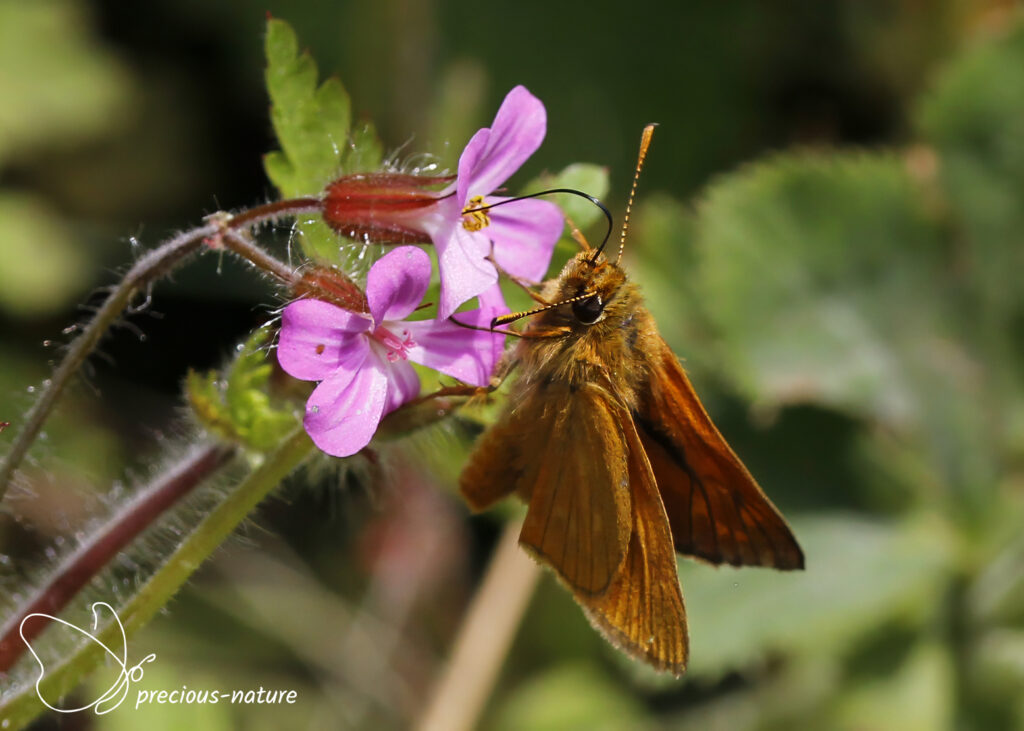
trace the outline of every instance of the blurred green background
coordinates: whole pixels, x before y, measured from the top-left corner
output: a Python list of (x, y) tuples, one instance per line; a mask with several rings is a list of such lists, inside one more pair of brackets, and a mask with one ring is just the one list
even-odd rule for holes
[[(337, 74), (398, 159), (427, 151), (451, 168), (470, 133), (489, 121), (508, 88), (522, 82), (547, 104), (548, 141), (513, 182), (581, 160), (609, 166), (612, 211), (621, 212), (643, 123), (660, 122), (641, 187), (627, 265), (722, 431), (792, 523), (808, 558), (800, 576), (680, 563), (692, 634), (692, 668), (680, 682), (655, 676), (623, 660), (592, 631), (567, 593), (547, 576), (532, 603), (479, 726), (497, 729), (997, 729), (1024, 728), (1024, 12), (1018, 3), (979, 0), (665, 3), (627, 11), (620, 3), (278, 2), (0, 0), (0, 421), (16, 422), (74, 325), (137, 252), (214, 211), (272, 199), (260, 156), (274, 147), (261, 72), (266, 11), (289, 21), (326, 75)], [(76, 728), (405, 728), (418, 717), (507, 512), (470, 519), (452, 489), (474, 428), (453, 422), (397, 446), (385, 480), (341, 479), (329, 468), (292, 483), (205, 567), (162, 615), (129, 645), (159, 655), (141, 687), (297, 687), (300, 704), (266, 709), (170, 707), (75, 718)], [(115, 482), (145, 471), (181, 428), (179, 391), (187, 369), (218, 366), (247, 332), (271, 317), (277, 295), (241, 266), (207, 257), (156, 288), (152, 305), (107, 340), (84, 382), (66, 398), (29, 471), (31, 487), (11, 496), (0, 515), (0, 559), (12, 576), (30, 570), (83, 526)]]

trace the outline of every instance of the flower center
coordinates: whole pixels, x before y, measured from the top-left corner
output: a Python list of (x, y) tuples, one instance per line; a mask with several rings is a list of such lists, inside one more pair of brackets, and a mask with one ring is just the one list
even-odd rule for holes
[(402, 337), (400, 337), (386, 328), (383, 325), (376, 328), (370, 337), (384, 346), (387, 350), (387, 360), (390, 362), (395, 362), (399, 360), (408, 360), (408, 350), (416, 345), (407, 329), (402, 331)]
[(468, 202), (466, 206), (462, 211), (462, 224), (465, 229), (471, 232), (476, 232), (490, 225), (490, 219), (486, 210), (473, 210), (484, 206), (484, 200), (483, 196), (474, 196)]

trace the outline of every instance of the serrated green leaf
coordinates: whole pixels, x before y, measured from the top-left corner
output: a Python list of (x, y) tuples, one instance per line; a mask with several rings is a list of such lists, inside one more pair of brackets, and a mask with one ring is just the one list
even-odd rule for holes
[(292, 197), (317, 194), (341, 169), (342, 153), (348, 143), (350, 122), (350, 102), (347, 92), (338, 80), (330, 79), (317, 89), (318, 74), (316, 64), (307, 52), (299, 53), (297, 37), (289, 25), (282, 20), (272, 19), (268, 22), (265, 48), (267, 63), (265, 77), (271, 104), (271, 121), (287, 165), (277, 156), (270, 159), (267, 172), (284, 197)]
[[(264, 166), (268, 176), (285, 198), (319, 194), (328, 182), (346, 173), (379, 169), (383, 155), (383, 146), (369, 122), (351, 127), (351, 101), (342, 83), (337, 78), (330, 78), (317, 88), (318, 77), (316, 64), (308, 53), (299, 53), (297, 37), (285, 21), (273, 19), (268, 22), (266, 42), (267, 67), (265, 76), (271, 103), (271, 120), (282, 150), (264, 155)], [(297, 227), (298, 242), (308, 257), (337, 263), (342, 239), (321, 221), (303, 221)]]
[(746, 168), (713, 185), (698, 212), (696, 233), (699, 261), (696, 277), (707, 316), (719, 341), (719, 370), (754, 403), (772, 410), (794, 403), (818, 404), (874, 421), (913, 437), (933, 463), (944, 484), (972, 503), (970, 513), (983, 508), (998, 473), (1001, 447), (979, 403), (993, 402), (982, 364), (966, 336), (975, 325), (948, 273), (954, 258), (952, 242), (932, 219), (920, 188), (908, 174), (901, 159), (884, 153), (781, 156)]
[(344, 168), (346, 173), (353, 173), (380, 169), (383, 159), (383, 144), (377, 134), (375, 126), (370, 121), (365, 121), (353, 128), (351, 135), (351, 142), (344, 155)]
[(1024, 22), (1018, 21), (1005, 36), (994, 42), (974, 44), (948, 65), (932, 92), (923, 99), (917, 114), (923, 134), (939, 153), (938, 176), (948, 195), (948, 204), (967, 232), (968, 274), (974, 282), (977, 294), (1006, 316), (1023, 302), (1019, 276), (1024, 269)]
[(817, 402), (899, 426), (922, 420), (922, 405), (913, 388), (914, 377), (897, 350), (926, 350), (937, 333), (942, 333), (948, 305), (935, 289), (944, 256), (941, 239), (922, 211), (913, 186), (897, 158), (889, 155), (847, 155), (782, 157), (755, 165), (720, 180), (711, 188), (699, 211), (696, 234), (700, 266), (696, 277), (709, 314), (723, 340), (726, 356), (721, 364), (752, 399), (771, 405), (805, 401)]
[(205, 428), (227, 440), (242, 443), (258, 451), (264, 451), (280, 441), (281, 436), (295, 429), (299, 421), (294, 410), (276, 405), (267, 390), (272, 369), (267, 357), (270, 333), (266, 328), (257, 331), (240, 347), (238, 355), (222, 379), (213, 371), (203, 375), (191, 371), (186, 380), (186, 395), (195, 415)]

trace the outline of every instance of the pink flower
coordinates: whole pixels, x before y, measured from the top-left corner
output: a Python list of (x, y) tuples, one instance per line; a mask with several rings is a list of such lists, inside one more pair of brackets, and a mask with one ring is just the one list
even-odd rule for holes
[[(307, 402), (304, 426), (316, 445), (326, 453), (341, 457), (353, 455), (368, 444), (383, 416), (419, 395), (420, 383), (409, 359), (473, 385), (487, 385), (499, 349), (494, 342), (498, 335), (460, 327), (446, 320), (404, 321), (419, 304), (429, 285), (431, 270), (430, 258), (422, 250), (409, 246), (397, 248), (377, 261), (367, 274), (366, 297), (369, 313), (355, 312), (321, 300), (306, 299), (293, 302), (284, 309), (277, 357), (284, 371), (299, 379), (320, 381)], [(494, 313), (488, 309), (459, 313), (460, 322), (486, 328)]]
[(564, 220), (560, 209), (552, 203), (539, 200), (524, 200), (486, 211), (467, 213), (471, 209), (500, 202), (507, 199), (490, 195), (538, 149), (546, 133), (546, 112), (542, 103), (523, 86), (517, 86), (508, 93), (498, 111), (492, 127), (478, 130), (460, 156), (454, 196), (440, 200), (437, 213), (423, 223), (437, 249), (442, 286), (438, 317), (447, 317), (461, 304), (493, 287), (499, 278), (490, 254), (503, 270), (516, 277), (537, 282), (545, 275), (556, 243), (563, 229)]
[(525, 200), (484, 211), (473, 211), (508, 199), (490, 195), (538, 149), (546, 133), (546, 112), (543, 104), (523, 86), (517, 86), (506, 96), (491, 127), (478, 130), (460, 156), (457, 179), (442, 190), (429, 190), (452, 180), (382, 173), (347, 176), (330, 183), (323, 195), (323, 216), (329, 225), (348, 236), (365, 236), (382, 243), (406, 243), (429, 238), (437, 248), (441, 282), (439, 318), (447, 318), (463, 303), (488, 291), (490, 301), (500, 301), (500, 291), (495, 287), (499, 277), (494, 263), (513, 276), (533, 282), (543, 279), (564, 223), (560, 209), (549, 201)]

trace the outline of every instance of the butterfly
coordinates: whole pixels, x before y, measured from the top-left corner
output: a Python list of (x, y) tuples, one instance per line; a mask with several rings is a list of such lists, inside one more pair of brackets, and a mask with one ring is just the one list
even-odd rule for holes
[(644, 130), (618, 251), (614, 261), (573, 231), (582, 249), (534, 298), (541, 304), (532, 310), (496, 318), (495, 324), (507, 324), (522, 317), (532, 316), (509, 359), (506, 371), (518, 370), (504, 414), (479, 440), (460, 478), (460, 491), (472, 509), (480, 512), (514, 492), (528, 507), (518, 542), (567, 586), (593, 626), (627, 654), (678, 677), (685, 669), (689, 653), (687, 622), (675, 553), (717, 564), (802, 570), (805, 558), (789, 526), (713, 424), (674, 353), (661, 337), (639, 291), (620, 265), (632, 203), (655, 125)]

